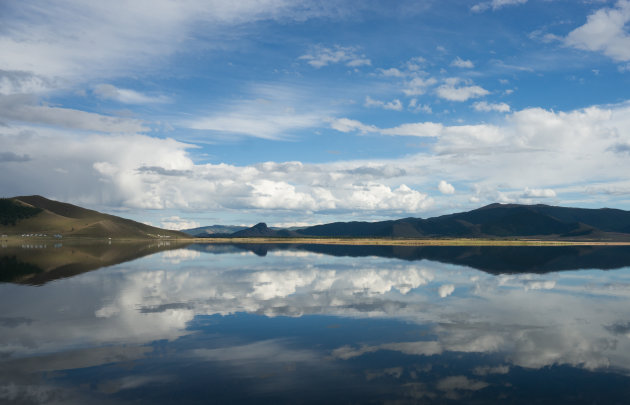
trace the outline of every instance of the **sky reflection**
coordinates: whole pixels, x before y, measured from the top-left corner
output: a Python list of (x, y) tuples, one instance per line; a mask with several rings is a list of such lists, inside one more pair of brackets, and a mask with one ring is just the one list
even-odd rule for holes
[[(196, 403), (201, 394), (236, 402), (262, 398), (271, 402), (288, 402), (300, 392), (305, 402), (331, 399), (316, 389), (325, 385), (344, 392), (338, 402), (441, 400), (461, 400), (520, 395), (520, 391), (542, 375), (574, 381), (549, 397), (560, 398), (577, 380), (606, 389), (609, 400), (624, 391), (630, 366), (630, 267), (611, 271), (593, 270), (495, 275), (467, 267), (425, 260), (409, 261), (375, 257), (338, 257), (303, 251), (273, 251), (262, 257), (247, 251), (217, 254), (191, 249), (177, 249), (38, 286), (0, 285), (0, 399), (13, 403), (69, 403), (86, 399), (119, 402), (139, 400), (160, 402), (161, 395), (183, 395), (182, 402)], [(600, 400), (599, 394), (584, 392), (584, 400)]]

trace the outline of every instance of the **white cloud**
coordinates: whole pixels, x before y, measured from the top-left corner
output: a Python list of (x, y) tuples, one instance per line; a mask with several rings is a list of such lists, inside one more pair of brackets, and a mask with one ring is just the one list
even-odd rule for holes
[(327, 48), (319, 45), (314, 47), (306, 54), (299, 57), (299, 59), (308, 61), (307, 63), (316, 68), (320, 68), (332, 64), (342, 63), (349, 67), (354, 67), (367, 66), (371, 65), (371, 61), (363, 54), (359, 54), (358, 48), (354, 47), (344, 47), (336, 45), (332, 48)]
[(527, 0), (491, 0), (489, 1), (481, 2), (471, 7), (471, 11), (476, 12), (481, 12), (491, 8), (492, 10), (496, 10), (503, 7), (511, 5), (516, 5), (523, 4), (527, 2)]
[(387, 69), (378, 69), (384, 77), (404, 77), (407, 75), (400, 70), (396, 68), (391, 68)]
[(356, 120), (345, 118), (339, 118), (341, 119), (336, 119), (331, 122), (331, 128), (332, 128), (338, 131), (346, 133), (351, 132), (358, 131), (362, 133), (377, 132), (378, 128), (374, 126), (370, 125), (366, 125)]
[(54, 80), (28, 72), (22, 71), (12, 71), (0, 70), (0, 95), (25, 94), (29, 94), (42, 93), (50, 90), (58, 86), (58, 85)]
[(198, 118), (192, 121), (180, 123), (186, 127), (197, 130), (212, 131), (220, 133), (231, 133), (267, 139), (283, 139), (289, 131), (297, 130), (314, 127), (321, 122), (322, 117), (315, 115), (306, 113), (302, 114), (298, 114), (291, 112), (278, 112), (271, 114), (259, 114), (253, 111), (237, 111), (226, 114), (218, 114), (205, 118)]
[(454, 194), (455, 190), (455, 188), (449, 183), (443, 180), (441, 180), (438, 185), (438, 190), (443, 194)]
[(427, 89), (437, 83), (436, 79), (431, 77), (429, 78), (416, 77), (405, 83), (403, 90), (404, 94), (408, 96), (414, 96), (421, 95), (426, 93)]
[(214, 46), (220, 42), (220, 29), (226, 26), (265, 19), (302, 19), (336, 13), (336, 7), (305, 6), (300, 1), (272, 0), (250, 0), (234, 2), (193, 0), (182, 2), (163, 0), (128, 2), (121, 0), (113, 0), (106, 3), (71, 0), (63, 0), (53, 8), (44, 0), (30, 2), (6, 3), (3, 8), (3, 33), (0, 37), (0, 70), (27, 72), (49, 78), (66, 78), (74, 82), (84, 82), (94, 78), (116, 77), (134, 71), (160, 68), (161, 64), (153, 63), (157, 58), (180, 51), (182, 43), (192, 38), (194, 30), (203, 27), (207, 36), (218, 38), (214, 42), (208, 41), (205, 46)]
[(200, 223), (192, 220), (182, 218), (178, 216), (170, 216), (172, 217), (163, 218), (161, 222), (161, 227), (165, 229), (174, 230), (180, 230), (196, 228), (200, 226)]
[(153, 96), (149, 96), (133, 90), (127, 89), (121, 89), (109, 84), (99, 84), (94, 89), (94, 94), (101, 98), (113, 100), (127, 104), (143, 104), (166, 103), (171, 102), (170, 98), (163, 95)]
[(38, 105), (32, 97), (20, 94), (0, 96), (0, 117), (10, 122), (14, 121), (18, 122), (49, 125), (66, 128), (92, 131), (118, 133), (125, 133), (146, 132), (149, 128), (144, 125), (143, 121), (136, 119), (108, 116), (73, 109)]
[(442, 284), (438, 289), (438, 295), (442, 298), (444, 298), (450, 295), (454, 292), (455, 288), (456, 287), (452, 284)]
[[(557, 198), (561, 194), (569, 205), (578, 194), (581, 202), (592, 201), (598, 205), (602, 194), (608, 196), (609, 190), (628, 190), (630, 182), (619, 182), (629, 168), (627, 158), (630, 142), (626, 129), (630, 126), (630, 103), (617, 105), (585, 108), (566, 112), (532, 108), (511, 112), (501, 121), (493, 124), (457, 125), (450, 126), (431, 122), (406, 123), (392, 128), (380, 128), (355, 121), (345, 129), (349, 131), (362, 129), (367, 132), (388, 135), (429, 137), (427, 143), (428, 153), (420, 153), (411, 159), (399, 159), (407, 162), (406, 173), (410, 176), (414, 173), (420, 174), (426, 184), (437, 176), (448, 175), (449, 179), (475, 190), (472, 195), (458, 195), (453, 199), (461, 199), (463, 204), (478, 204), (482, 202), (516, 202), (531, 203), (531, 198)], [(598, 187), (592, 187), (591, 182), (596, 182)]]
[(510, 112), (511, 109), (509, 105), (505, 103), (490, 103), (483, 101), (473, 103), (473, 108), (477, 111), (489, 112), (492, 111), (501, 112), (505, 113)]
[(235, 134), (266, 139), (282, 139), (294, 135), (294, 131), (320, 126), (329, 114), (324, 108), (318, 108), (317, 103), (312, 100), (306, 102), (306, 96), (300, 92), (283, 86), (271, 85), (256, 85), (247, 91), (248, 99), (224, 103), (216, 108), (208, 107), (214, 111), (210, 114), (198, 113), (196, 117), (179, 123), (183, 127), (198, 130), (215, 132), (219, 138), (225, 134)]
[(436, 386), (438, 390), (445, 391), (461, 390), (470, 391), (477, 391), (489, 386), (489, 384), (485, 382), (476, 380), (469, 380), (466, 376), (453, 376), (447, 377), (438, 381)]
[(583, 25), (570, 32), (565, 39), (565, 43), (569, 46), (585, 50), (601, 52), (607, 56), (617, 61), (630, 61), (630, 34), (625, 27), (630, 21), (630, 0), (618, 0), (614, 8), (603, 8), (588, 16), (587, 22)]
[(409, 136), (432, 137), (439, 137), (444, 128), (442, 124), (430, 122), (423, 122), (421, 123), (416, 123), (402, 124), (396, 127), (379, 130), (379, 132), (386, 135)]
[(388, 102), (384, 102), (379, 100), (375, 100), (368, 96), (367, 95), (364, 106), (369, 107), (376, 107), (388, 110), (402, 111), (403, 106), (400, 100), (396, 99)]
[(422, 112), (426, 113), (427, 114), (432, 114), (432, 109), (429, 105), (423, 104), (419, 104), (417, 99), (415, 98), (414, 98), (409, 101), (408, 105), (408, 109), (415, 113)]
[(477, 85), (471, 85), (467, 82), (459, 78), (449, 78), (445, 79), (445, 83), (441, 85), (437, 88), (436, 93), (439, 97), (448, 100), (462, 102), (472, 98), (478, 98), (489, 94), (489, 91)]
[(630, 182), (621, 180), (630, 168), (624, 146), (630, 144), (627, 129), (630, 125), (630, 104), (594, 107), (564, 112), (533, 108), (512, 112), (493, 124), (451, 125), (429, 122), (406, 123), (390, 128), (382, 128), (345, 118), (330, 121), (331, 128), (344, 132), (360, 132), (393, 136), (424, 137), (424, 151), (397, 159), (306, 164), (299, 162), (266, 162), (254, 165), (200, 164), (192, 161), (191, 144), (141, 135), (102, 135), (76, 130), (57, 130), (31, 125), (14, 124), (0, 130), (0, 144), (8, 146), (3, 156), (0, 187), (6, 195), (39, 194), (87, 206), (218, 211), (222, 212), (252, 210), (268, 213), (278, 212), (310, 213), (294, 217), (295, 221), (311, 221), (321, 213), (344, 215), (354, 212), (366, 215), (422, 212), (433, 205), (432, 192), (438, 193), (434, 182), (441, 177), (459, 185), (458, 190), (472, 190), (453, 194), (452, 202), (466, 207), (473, 196), (475, 206), (484, 201), (525, 201), (534, 198), (551, 198), (580, 196), (582, 201), (597, 201), (602, 195), (611, 196), (607, 190), (630, 190)]
[(462, 68), (474, 68), (474, 65), (472, 61), (468, 60), (464, 60), (459, 57), (457, 57), (451, 62), (451, 66)]
[[(324, 211), (351, 212), (357, 211), (408, 212), (421, 212), (434, 202), (427, 194), (406, 185), (399, 179), (407, 175), (403, 168), (364, 162), (308, 165), (297, 162), (276, 163), (272, 162), (246, 166), (236, 166), (224, 164), (194, 164), (187, 151), (194, 146), (168, 139), (161, 139), (140, 135), (95, 135), (40, 129), (32, 130), (28, 136), (19, 136), (25, 131), (15, 128), (0, 136), (0, 143), (14, 145), (11, 155), (3, 163), (3, 174), (0, 184), (3, 191), (15, 195), (38, 193), (51, 197), (80, 204), (147, 209), (235, 210), (252, 209), (267, 211), (294, 211), (302, 213)], [(177, 218), (163, 219), (163, 225), (173, 228), (185, 226)], [(14, 160), (25, 156), (30, 159), (28, 168), (23, 168)], [(59, 166), (64, 175), (47, 169)]]
[(552, 189), (532, 189), (526, 188), (522, 195), (522, 197), (527, 198), (554, 198), (557, 196), (555, 191)]

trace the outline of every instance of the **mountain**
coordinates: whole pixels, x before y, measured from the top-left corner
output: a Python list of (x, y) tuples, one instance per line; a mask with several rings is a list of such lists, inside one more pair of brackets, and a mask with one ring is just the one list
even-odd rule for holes
[(194, 228), (190, 229), (185, 229), (180, 232), (182, 232), (192, 236), (201, 237), (206, 237), (210, 235), (224, 234), (231, 234), (235, 232), (243, 230), (248, 228), (244, 226), (218, 225), (207, 226)]
[(260, 237), (300, 237), (301, 235), (293, 231), (288, 230), (284, 229), (278, 230), (269, 228), (265, 223), (258, 223), (252, 227), (232, 233), (229, 237), (237, 238)]
[(497, 238), (520, 237), (609, 239), (630, 238), (630, 211), (606, 208), (596, 209), (568, 208), (544, 205), (492, 204), (472, 211), (446, 215), (427, 219), (413, 218), (375, 222), (339, 222), (313, 226), (296, 231), (299, 235), (315, 237), (374, 237), (397, 238)]
[(180, 232), (167, 230), (147, 225), (131, 220), (83, 208), (71, 204), (55, 201), (36, 195), (34, 196), (23, 196), (6, 199), (0, 199), (0, 233), (10, 235), (34, 234), (59, 235), (65, 237), (128, 238), (132, 239), (155, 238), (189, 238), (189, 235)]

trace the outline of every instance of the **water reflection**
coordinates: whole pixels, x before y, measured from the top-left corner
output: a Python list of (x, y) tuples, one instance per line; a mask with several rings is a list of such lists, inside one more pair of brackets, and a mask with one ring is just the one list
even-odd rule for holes
[[(590, 270), (496, 275), (467, 266), (432, 260), (401, 260), (375, 255), (327, 255), (313, 249), (267, 248), (265, 257), (239, 247), (227, 246), (193, 246), (187, 249), (175, 249), (39, 286), (0, 283), (0, 402), (16, 403), (168, 403), (245, 402), (266, 403), (363, 403), (434, 403), (500, 400), (518, 403), (543, 402), (622, 403), (629, 393), (628, 375), (630, 367), (630, 269)], [(510, 252), (496, 251), (502, 259), (485, 259), (505, 263)], [(458, 258), (482, 253), (460, 251)], [(591, 250), (581, 256), (604, 255)]]

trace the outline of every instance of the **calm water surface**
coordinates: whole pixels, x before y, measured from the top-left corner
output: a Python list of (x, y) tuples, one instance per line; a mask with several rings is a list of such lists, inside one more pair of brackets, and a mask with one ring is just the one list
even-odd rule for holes
[(194, 245), (180, 248), (72, 247), (60, 245), (0, 248), (0, 404), (194, 404), (217, 403), (441, 403), (627, 403), (630, 396), (630, 254), (629, 248), (432, 248)]

